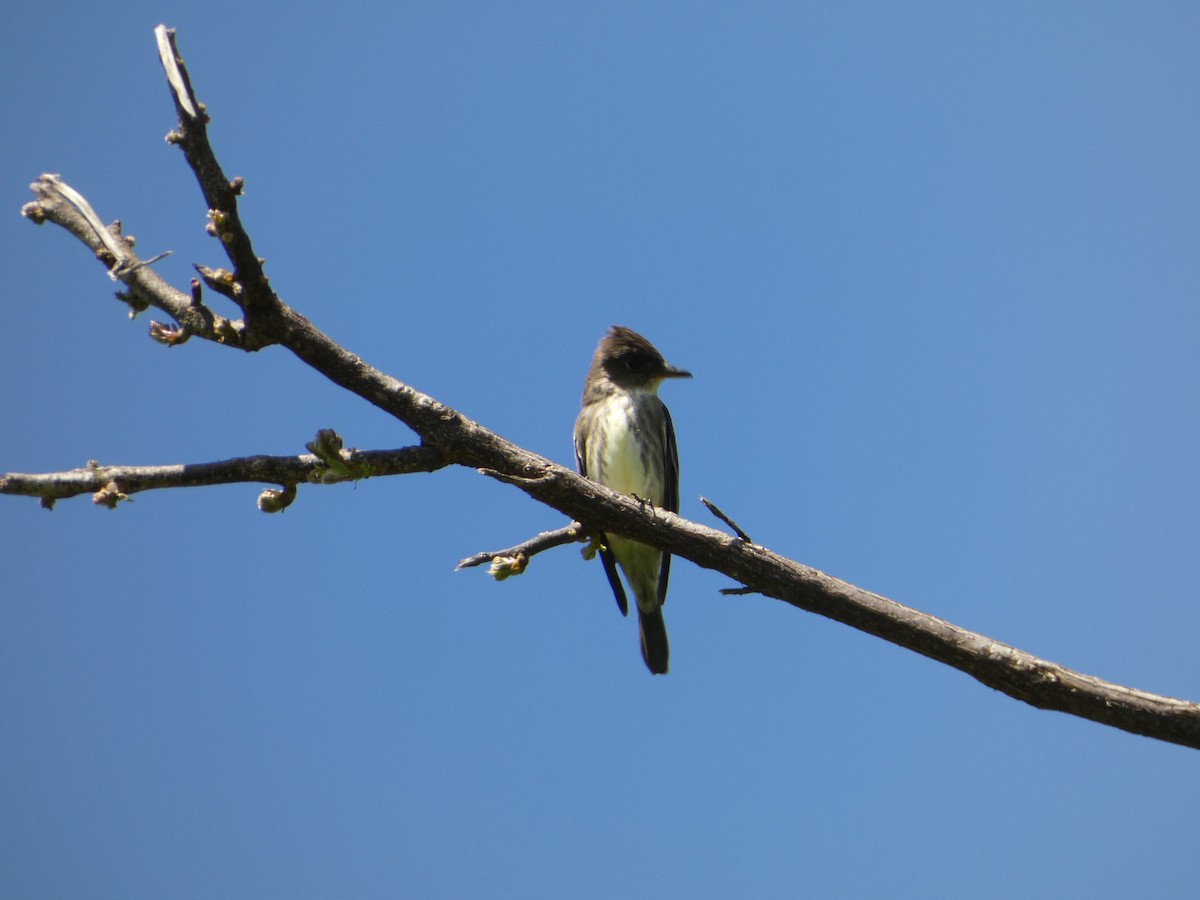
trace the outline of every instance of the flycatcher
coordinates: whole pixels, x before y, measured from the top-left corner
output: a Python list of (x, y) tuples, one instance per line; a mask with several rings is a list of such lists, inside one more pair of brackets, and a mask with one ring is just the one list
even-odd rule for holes
[[(679, 506), (679, 474), (677, 444), (670, 414), (656, 392), (664, 379), (691, 377), (691, 373), (667, 364), (657, 349), (646, 338), (623, 326), (612, 326), (600, 341), (585, 380), (581, 410), (574, 427), (574, 443), (579, 473), (614, 490), (674, 512)], [(643, 659), (652, 674), (665, 674), (668, 670), (669, 647), (662, 610), (667, 591), (670, 556), (654, 548), (617, 535), (599, 535), (601, 560), (623, 616), (628, 614), (628, 602), (615, 566), (619, 565), (636, 599)]]

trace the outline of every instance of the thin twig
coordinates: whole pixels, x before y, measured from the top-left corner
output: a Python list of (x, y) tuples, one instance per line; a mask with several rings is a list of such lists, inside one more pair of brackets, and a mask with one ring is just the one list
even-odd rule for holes
[(568, 525), (552, 531), (543, 532), (515, 546), (501, 550), (481, 552), (460, 561), (456, 566), (456, 570), (474, 567), (491, 562), (497, 558), (528, 558), (546, 550), (567, 544), (587, 540), (587, 535), (580, 523), (574, 522)]
[(719, 508), (705, 497), (701, 496), (699, 499), (714, 515), (730, 527), (735, 533), (739, 539), (747, 543), (753, 543), (750, 537), (730, 518)]

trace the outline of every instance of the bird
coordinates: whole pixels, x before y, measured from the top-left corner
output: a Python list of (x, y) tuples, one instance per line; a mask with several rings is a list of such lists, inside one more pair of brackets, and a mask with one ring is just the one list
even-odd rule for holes
[[(679, 506), (679, 471), (677, 444), (671, 414), (656, 392), (665, 379), (692, 378), (691, 373), (666, 363), (661, 353), (646, 338), (624, 326), (613, 325), (600, 340), (585, 379), (580, 412), (574, 425), (574, 446), (579, 473), (611, 489), (676, 513)], [(628, 601), (616, 569), (619, 565), (636, 601), (642, 657), (651, 674), (668, 673), (669, 647), (662, 607), (666, 599), (671, 555), (616, 534), (597, 534), (602, 564), (622, 615), (628, 615)]]

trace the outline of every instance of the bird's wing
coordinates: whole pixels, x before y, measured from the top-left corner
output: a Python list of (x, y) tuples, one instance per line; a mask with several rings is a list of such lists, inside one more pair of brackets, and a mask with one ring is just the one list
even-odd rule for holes
[[(664, 491), (663, 508), (678, 513), (679, 503), (679, 470), (678, 451), (673, 423), (668, 408), (663, 404), (663, 413)], [(660, 605), (665, 604), (669, 576), (671, 555), (663, 551), (658, 584), (658, 597)]]
[(664, 403), (663, 408), (664, 438), (663, 442), (664, 450), (664, 471), (665, 479), (663, 508), (678, 513), (679, 503), (679, 469), (678, 452), (673, 422), (668, 409)]

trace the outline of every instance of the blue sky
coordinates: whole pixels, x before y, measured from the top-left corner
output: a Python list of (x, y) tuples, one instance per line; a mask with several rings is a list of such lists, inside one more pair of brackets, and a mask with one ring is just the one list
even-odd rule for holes
[[(633, 326), (696, 379), (665, 386), (681, 446), (683, 515), (711, 523), (696, 497), (711, 497), (761, 542), (797, 560), (1068, 666), (1165, 695), (1200, 699), (1200, 490), (1196, 476), (1200, 257), (1200, 10), (1188, 4), (343, 4), (312, 15), (283, 4), (131, 4), (11, 10), (0, 33), (0, 230), (8, 289), (0, 346), (0, 470), (49, 471), (85, 463), (169, 463), (298, 451), (323, 426), (360, 448), (405, 446), (412, 433), (275, 349), (248, 356), (195, 341), (170, 352), (146, 339), (149, 314), (130, 324), (100, 267), (66, 234), (18, 218), (37, 174), (58, 171), (108, 219), (120, 217), (164, 276), (185, 287), (192, 262), (223, 263), (183, 156), (161, 140), (174, 121), (152, 37), (158, 21), (175, 27), (227, 172), (247, 179), (242, 212), (277, 291), (351, 350), (521, 444), (565, 463), (588, 356), (608, 324)], [(458, 558), (562, 524), (560, 516), (468, 470), (302, 490), (285, 515), (261, 515), (251, 486), (145, 494), (113, 513), (76, 499), (46, 513), (29, 500), (0, 499), (0, 884), (19, 897), (278, 897), (1193, 896), (1200, 793), (1196, 753), (1025, 706), (929, 660), (770, 600), (721, 597), (724, 578), (677, 561), (667, 611), (673, 672), (651, 679), (598, 567), (565, 547), (505, 584), (453, 568)]]

